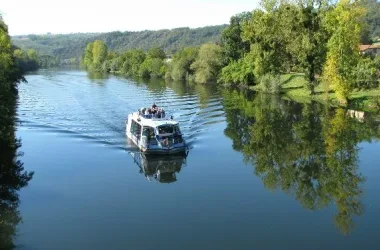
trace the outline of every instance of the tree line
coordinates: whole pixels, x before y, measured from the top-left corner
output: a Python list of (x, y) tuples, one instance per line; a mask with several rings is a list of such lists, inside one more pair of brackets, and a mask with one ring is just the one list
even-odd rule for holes
[(187, 47), (178, 51), (169, 59), (162, 48), (154, 47), (145, 52), (143, 49), (136, 49), (128, 50), (122, 53), (117, 53), (109, 50), (105, 43), (101, 40), (97, 40), (88, 44), (82, 57), (82, 63), (85, 68), (92, 71), (99, 71), (119, 73), (132, 77), (138, 77), (147, 78), (154, 77), (178, 80), (193, 80), (197, 82), (204, 83), (215, 80), (222, 65), (220, 56), (221, 50), (220, 46), (212, 43), (206, 43), (199, 47)]
[[(221, 43), (206, 43), (200, 46), (182, 48), (168, 58), (163, 49), (158, 47), (151, 48), (146, 52), (141, 49), (128, 50), (123, 52), (109, 51), (105, 41), (97, 40), (87, 45), (83, 58), (84, 65), (89, 69), (123, 73), (129, 76), (152, 77), (163, 77), (176, 80), (190, 80), (201, 83), (216, 81), (225, 84), (243, 85), (247, 86), (262, 85), (270, 92), (274, 92), (279, 88), (278, 77), (282, 74), (295, 72), (303, 74), (308, 83), (308, 87), (312, 95), (320, 84), (324, 84), (325, 90), (335, 92), (337, 99), (342, 103), (347, 103), (347, 99), (350, 92), (355, 89), (363, 89), (375, 88), (379, 87), (380, 71), (380, 57), (364, 56), (359, 53), (359, 44), (365, 40), (369, 40), (367, 31), (371, 26), (367, 19), (372, 10), (365, 8), (371, 1), (365, 3), (355, 0), (340, 0), (332, 5), (329, 1), (306, 0), (290, 0), (286, 1), (272, 0), (262, 0), (260, 8), (231, 17), (229, 25), (223, 30), (221, 37)], [(152, 51), (161, 51), (159, 56), (152, 55)]]
[(97, 40), (101, 40), (105, 42), (108, 48), (116, 52), (120, 53), (127, 50), (134, 49), (141, 49), (145, 51), (153, 47), (161, 47), (167, 54), (171, 55), (181, 48), (191, 46), (198, 46), (204, 43), (211, 42), (219, 42), (221, 32), (227, 25), (218, 25), (216, 26), (210, 26), (192, 29), (187, 27), (154, 31), (145, 30), (145, 31), (132, 32), (128, 31), (124, 32), (117, 31), (105, 33), (88, 33), (66, 34), (27, 35), (23, 36), (16, 36), (12, 37), (12, 41), (15, 46), (25, 49), (34, 49), (38, 51), (40, 55), (49, 55), (61, 61), (77, 59), (81, 58), (83, 51), (88, 43)]
[(278, 86), (278, 76), (285, 73), (298, 72), (304, 74), (311, 92), (313, 94), (317, 86), (323, 82), (326, 86), (326, 91), (334, 91), (340, 103), (346, 103), (348, 95), (354, 88), (365, 88), (378, 87), (380, 75), (380, 57), (375, 58), (368, 56), (361, 56), (359, 52), (359, 45), (362, 40), (367, 40), (365, 30), (366, 25), (365, 21), (367, 10), (361, 1), (351, 0), (340, 0), (333, 4), (326, 1), (302, 0), (291, 1), (263, 0), (260, 8), (256, 9), (251, 13), (244, 13), (231, 18), (230, 24), (222, 34), (222, 39), (225, 65), (222, 69), (219, 81), (227, 83), (242, 83), (247, 85), (266, 84), (273, 92)]
[(16, 229), (17, 225), (22, 219), (18, 209), (19, 201), (18, 191), (27, 185), (33, 176), (33, 172), (28, 172), (24, 170), (23, 163), (17, 158), (23, 154), (18, 150), (21, 146), (21, 141), (17, 139), (15, 134), (16, 126), (16, 110), (18, 94), (17, 87), (18, 82), (25, 81), (22, 74), (22, 70), (18, 66), (17, 59), (15, 58), (13, 49), (6, 24), (3, 21), (0, 14), (0, 249), (9, 250), (15, 247), (13, 239), (16, 234)]

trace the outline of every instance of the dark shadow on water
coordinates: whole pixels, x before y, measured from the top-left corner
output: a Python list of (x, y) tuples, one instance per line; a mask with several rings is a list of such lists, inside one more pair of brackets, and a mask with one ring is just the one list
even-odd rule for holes
[(139, 168), (140, 173), (143, 174), (145, 178), (149, 181), (156, 181), (160, 183), (172, 183), (177, 181), (177, 173), (181, 172), (182, 167), (186, 166), (186, 154), (174, 155), (165, 156), (165, 155), (160, 156), (158, 155), (146, 155), (142, 153), (136, 152), (130, 152), (130, 154), (133, 158), (134, 162)]
[(365, 181), (358, 166), (359, 143), (380, 138), (380, 124), (372, 114), (365, 114), (365, 119), (353, 117), (350, 110), (330, 108), (315, 102), (308, 104), (301, 104), (285, 100), (273, 95), (255, 94), (247, 92), (225, 90), (223, 93), (227, 124), (224, 134), (233, 141), (233, 149), (243, 154), (245, 162), (252, 165), (255, 175), (259, 177), (266, 188), (272, 190), (280, 190), (295, 198), (306, 209), (313, 211), (332, 205), (336, 206), (336, 212), (333, 220), (335, 224), (344, 235), (350, 233), (354, 227), (354, 217), (363, 214), (362, 193), (362, 187)]
[(28, 172), (24, 170), (23, 162), (19, 158), (23, 154), (18, 150), (21, 146), (21, 140), (16, 138), (15, 132), (16, 128), (15, 121), (16, 123), (16, 99), (14, 94), (5, 89), (1, 89), (2, 86), (0, 85), (1, 94), (0, 95), (0, 249), (4, 250), (13, 249), (15, 246), (13, 241), (17, 233), (16, 227), (22, 220), (22, 218), (18, 208), (20, 202), (18, 193), (22, 188), (26, 187), (33, 176), (34, 172)]

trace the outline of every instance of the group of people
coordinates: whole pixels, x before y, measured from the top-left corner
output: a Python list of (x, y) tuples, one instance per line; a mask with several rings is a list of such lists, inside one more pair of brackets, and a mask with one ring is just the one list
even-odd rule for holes
[(155, 103), (150, 107), (152, 108), (142, 108), (140, 111), (141, 114), (148, 118), (149, 116), (149, 118), (153, 117), (158, 118), (163, 118), (165, 117), (165, 113), (164, 109), (160, 108), (159, 109)]

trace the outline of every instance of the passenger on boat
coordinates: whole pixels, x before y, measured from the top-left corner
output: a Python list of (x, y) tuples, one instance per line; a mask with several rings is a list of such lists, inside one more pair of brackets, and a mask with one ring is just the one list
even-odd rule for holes
[(151, 108), (152, 114), (156, 114), (158, 110), (157, 106), (154, 102)]

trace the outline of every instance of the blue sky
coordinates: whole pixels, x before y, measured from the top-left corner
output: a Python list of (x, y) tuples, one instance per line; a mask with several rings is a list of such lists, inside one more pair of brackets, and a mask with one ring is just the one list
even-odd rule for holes
[(10, 35), (35, 34), (43, 34), (50, 32), (55, 34), (62, 33), (91, 32), (128, 31), (169, 29), (179, 27), (198, 27), (228, 23), (231, 16), (244, 11), (251, 11), (258, 6), (258, 0), (189, 0), (185, 1), (181, 0), (107, 0), (103, 1), (87, 0), (67, 0), (63, 1), (45, 0), (0, 0), (0, 11), (9, 28)]

